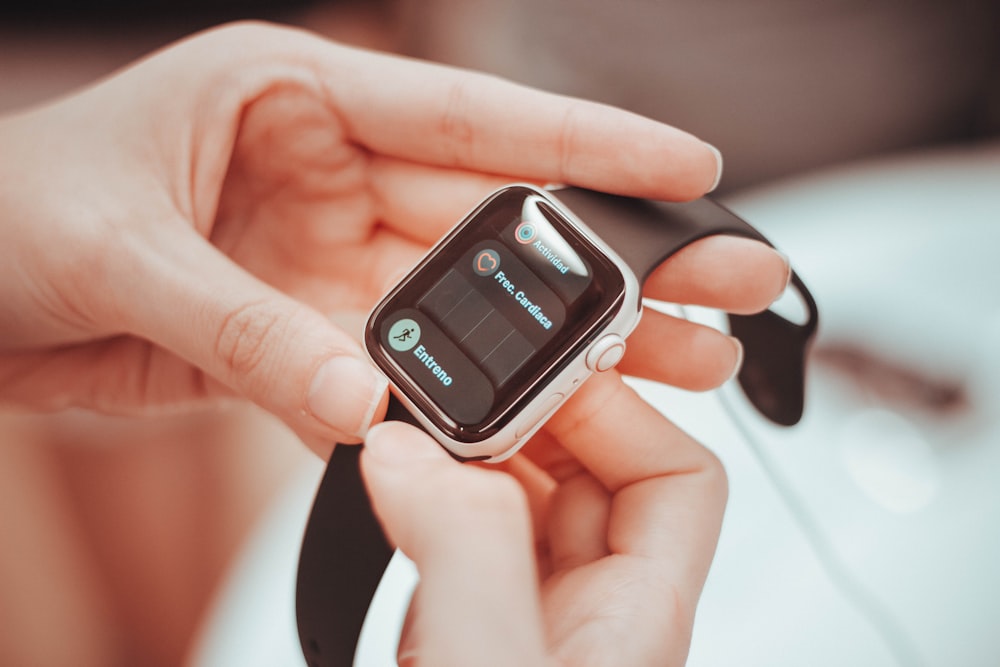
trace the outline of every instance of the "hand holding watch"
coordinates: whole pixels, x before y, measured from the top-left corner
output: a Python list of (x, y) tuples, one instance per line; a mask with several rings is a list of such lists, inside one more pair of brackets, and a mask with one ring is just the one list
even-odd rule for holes
[[(695, 240), (715, 233), (763, 239), (759, 232), (708, 198), (684, 204), (662, 204), (571, 188), (550, 191), (516, 184), (492, 194), (455, 227), (374, 310), (365, 331), (365, 345), (374, 364), (388, 377), (394, 392), (387, 417), (420, 425), (458, 459), (500, 461), (512, 455), (591, 374), (608, 370), (619, 361), (642, 312), (642, 283), (663, 260)], [(301, 642), (310, 665), (351, 665), (356, 641), (369, 601), (392, 552), (372, 513), (357, 472), (357, 448), (337, 447), (315, 502), (300, 561), (297, 609)], [(805, 356), (817, 322), (816, 305), (798, 277), (790, 282), (808, 309), (808, 321), (796, 325), (769, 311), (750, 316), (730, 316), (730, 329), (745, 345), (746, 357), (739, 379), (746, 396), (765, 417), (778, 424), (793, 425), (802, 413)]]

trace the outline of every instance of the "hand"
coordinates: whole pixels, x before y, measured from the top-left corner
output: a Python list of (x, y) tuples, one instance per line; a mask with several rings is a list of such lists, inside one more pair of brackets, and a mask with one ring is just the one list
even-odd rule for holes
[(391, 539), (415, 562), (421, 577), (399, 647), (399, 667), (496, 665), (589, 667), (682, 665), (686, 659), (696, 605), (718, 537), (726, 496), (725, 474), (716, 458), (635, 395), (614, 372), (591, 378), (540, 434), (506, 465), (507, 473), (454, 462), (428, 435), (401, 423), (386, 423), (371, 430), (361, 464), (375, 509)]
[[(718, 539), (727, 493), (725, 472), (715, 456), (638, 397), (615, 370), (592, 376), (525, 447), (498, 468), (455, 463), (427, 434), (401, 423), (383, 423), (370, 431), (362, 458), (362, 471), (376, 512), (389, 538), (416, 563), (420, 576), (399, 647), (399, 667), (501, 665), (587, 667), (684, 665), (689, 647), (695, 610)], [(715, 332), (647, 313), (619, 367), (646, 378), (705, 388), (722, 382), (733, 367), (724, 354), (711, 355), (708, 349), (723, 342)], [(712, 263), (693, 246), (656, 272), (650, 282), (652, 295), (688, 302), (710, 303), (745, 313), (754, 303), (776, 298), (788, 280), (787, 268), (767, 260), (754, 273), (742, 262), (700, 276), (699, 269)], [(740, 245), (711, 249), (723, 254)]]
[[(0, 396), (0, 402), (47, 410), (74, 404), (117, 414), (188, 408), (225, 397), (248, 397), (282, 418), (322, 453), (325, 442), (357, 440), (385, 407), (385, 384), (364, 360), (356, 340), (328, 319), (364, 310), (485, 192), (508, 181), (563, 182), (625, 194), (666, 199), (697, 198), (716, 181), (720, 166), (708, 145), (676, 129), (612, 108), (534, 91), (490, 77), (341, 46), (297, 30), (242, 23), (218, 29), (177, 44), (78, 94), (0, 121)], [(787, 270), (787, 262), (759, 243), (719, 237), (689, 247), (650, 281), (650, 293), (666, 299), (685, 295), (709, 305), (763, 308)], [(694, 388), (710, 386), (731, 373), (738, 359), (738, 346), (721, 334), (656, 315), (647, 317), (630, 344), (636, 350), (668, 340), (679, 351), (653, 370), (670, 382)], [(733, 280), (752, 271), (755, 281)]]

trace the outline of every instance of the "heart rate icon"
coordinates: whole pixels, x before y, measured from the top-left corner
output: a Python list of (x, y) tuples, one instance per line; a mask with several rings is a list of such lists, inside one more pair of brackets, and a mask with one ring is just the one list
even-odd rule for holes
[(481, 276), (489, 276), (496, 272), (500, 265), (500, 259), (499, 255), (495, 250), (489, 249), (484, 249), (476, 255), (473, 264), (473, 269), (475, 273)]

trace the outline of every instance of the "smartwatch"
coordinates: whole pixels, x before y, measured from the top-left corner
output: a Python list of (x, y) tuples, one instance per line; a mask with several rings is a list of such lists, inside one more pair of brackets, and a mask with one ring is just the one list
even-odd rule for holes
[[(389, 379), (391, 394), (387, 420), (402, 420), (423, 428), (459, 460), (500, 461), (512, 455), (591, 374), (611, 370), (624, 355), (627, 339), (642, 314), (642, 283), (664, 260), (692, 242), (709, 235), (726, 234), (767, 241), (757, 230), (707, 197), (688, 203), (665, 203), (622, 197), (571, 187), (549, 190), (518, 184), (499, 189), (471, 211), (374, 309), (365, 328), (365, 347), (374, 365)], [(338, 446), (334, 450), (316, 497), (303, 542), (298, 573), (296, 611), (301, 644), (309, 667), (350, 667), (367, 609), (392, 553), (368, 500), (359, 472), (360, 447)], [(728, 315), (730, 332), (744, 345), (744, 363), (737, 378), (745, 396), (762, 415), (775, 424), (790, 426), (799, 420), (803, 410), (806, 355), (818, 322), (816, 303), (794, 271), (790, 283), (807, 312), (803, 322), (792, 322), (769, 310), (750, 316)]]

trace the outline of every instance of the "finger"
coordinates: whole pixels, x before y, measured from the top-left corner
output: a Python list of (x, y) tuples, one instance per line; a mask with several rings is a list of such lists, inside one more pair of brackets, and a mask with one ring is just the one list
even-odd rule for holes
[(416, 663), (443, 667), (488, 664), (541, 665), (544, 644), (529, 520), (525, 498), (517, 482), (503, 473), (462, 465), (451, 459), (429, 436), (412, 427), (390, 421), (371, 429), (362, 458), (362, 470), (376, 511), (389, 537), (415, 562), (422, 581), (411, 632), (418, 638), (418, 645), (407, 650), (420, 652)]
[[(716, 235), (699, 240), (680, 251), (651, 275), (645, 286), (645, 296), (674, 303), (699, 305), (739, 313), (757, 313), (772, 303), (783, 291), (790, 277), (790, 267), (787, 257), (770, 246), (755, 240), (725, 235)], [(379, 218), (391, 228), (424, 244), (434, 243), (487, 195), (515, 178), (426, 165), (382, 156), (372, 158), (370, 185), (377, 201)]]
[(553, 496), (557, 489), (556, 481), (527, 457), (517, 454), (501, 463), (478, 464), (492, 470), (500, 470), (514, 478), (519, 483), (527, 501), (532, 522), (532, 534), (535, 538), (536, 556), (547, 559), (546, 533), (548, 524), (549, 510)]
[(513, 459), (530, 460), (531, 467), (544, 473), (558, 485), (548, 496), (546, 522), (536, 528), (537, 534), (542, 535), (546, 546), (543, 572), (547, 575), (586, 564), (609, 554), (607, 543), (607, 532), (611, 495), (601, 483), (544, 429), (534, 436)]
[(71, 407), (81, 407), (109, 414), (126, 415), (146, 415), (175, 412), (202, 407), (210, 402), (225, 401), (233, 392), (198, 369), (166, 351), (138, 338), (123, 336), (83, 345), (64, 347), (52, 350), (0, 354), (0, 402), (38, 410), (59, 410)]
[(370, 161), (370, 186), (377, 203), (377, 214), (379, 219), (398, 232), (427, 245), (437, 241), (471, 210), (490, 193), (519, 179), (512, 177), (428, 165), (384, 156), (373, 156)]
[(611, 498), (606, 489), (590, 474), (579, 474), (561, 482), (550, 504), (548, 530), (550, 566), (554, 572), (576, 568), (595, 561), (610, 554), (607, 538), (611, 506)]
[[(645, 285), (645, 296), (674, 303), (699, 305), (739, 313), (754, 313), (767, 308), (781, 293), (789, 281), (791, 268), (787, 257), (770, 246), (755, 240), (725, 235), (715, 235), (700, 240), (684, 248), (654, 272)], [(379, 218), (395, 231), (428, 245), (439, 239), (487, 195), (515, 178), (433, 166), (385, 157), (376, 157), (371, 160), (371, 187), (378, 203)]]
[(591, 378), (549, 422), (546, 428), (607, 488), (615, 494), (608, 532), (608, 546), (612, 553), (637, 555), (657, 560), (692, 602), (697, 599), (717, 542), (726, 495), (725, 475), (717, 458), (646, 403), (612, 371)]
[(743, 355), (742, 344), (736, 339), (709, 327), (676, 318), (647, 307), (638, 326), (628, 338), (626, 354), (617, 367), (620, 373), (653, 380), (692, 391), (704, 391), (720, 386), (733, 376), (739, 369)]
[(692, 199), (709, 191), (717, 182), (722, 163), (716, 150), (686, 132), (619, 109), (535, 90), (487, 75), (385, 55), (346, 49), (316, 48), (317, 66), (335, 106), (348, 118), (352, 137), (374, 152), (435, 165), (579, 185), (621, 194), (662, 199)]
[(297, 431), (318, 434), (340, 441), (357, 441), (386, 406), (386, 382), (364, 358), (358, 344), (319, 313), (251, 276), (182, 223), (152, 226), (138, 246), (125, 248), (137, 257), (119, 257), (110, 270), (130, 269), (130, 275), (107, 281), (115, 292), (113, 301), (121, 307), (120, 319), (127, 330), (174, 352), (223, 383), (281, 417)]
[(684, 248), (653, 272), (644, 286), (644, 297), (681, 304), (691, 304), (721, 309), (729, 312), (745, 314), (758, 312), (766, 308), (779, 297), (787, 285), (791, 274), (791, 268), (787, 257), (759, 241), (724, 235), (717, 235), (702, 239)]
[[(257, 277), (278, 289), (313, 306), (322, 312), (340, 311), (346, 308), (368, 313), (377, 301), (389, 291), (427, 253), (427, 245), (406, 239), (380, 226), (375, 229), (364, 244), (346, 244), (340, 247), (320, 250), (313, 246), (307, 253), (289, 246), (283, 252), (273, 247), (255, 245), (246, 252), (234, 251), (231, 256), (234, 261), (251, 269)], [(267, 258), (267, 252), (275, 253), (271, 262)], [(289, 257), (295, 258), (289, 265)]]
[[(296, 30), (259, 25), (242, 24), (205, 33), (156, 59), (168, 65), (176, 58), (212, 63), (211, 75), (231, 74), (234, 62), (244, 66), (243, 92), (248, 99), (273, 82), (270, 78), (276, 72), (289, 81), (315, 83), (344, 120), (351, 138), (374, 152), (414, 161), (498, 174), (513, 174), (533, 180), (564, 182), (622, 194), (663, 199), (693, 199), (715, 186), (722, 168), (719, 152), (688, 133), (619, 109), (539, 91), (486, 75), (339, 45)], [(245, 67), (247, 43), (262, 45), (253, 53), (256, 69)]]

